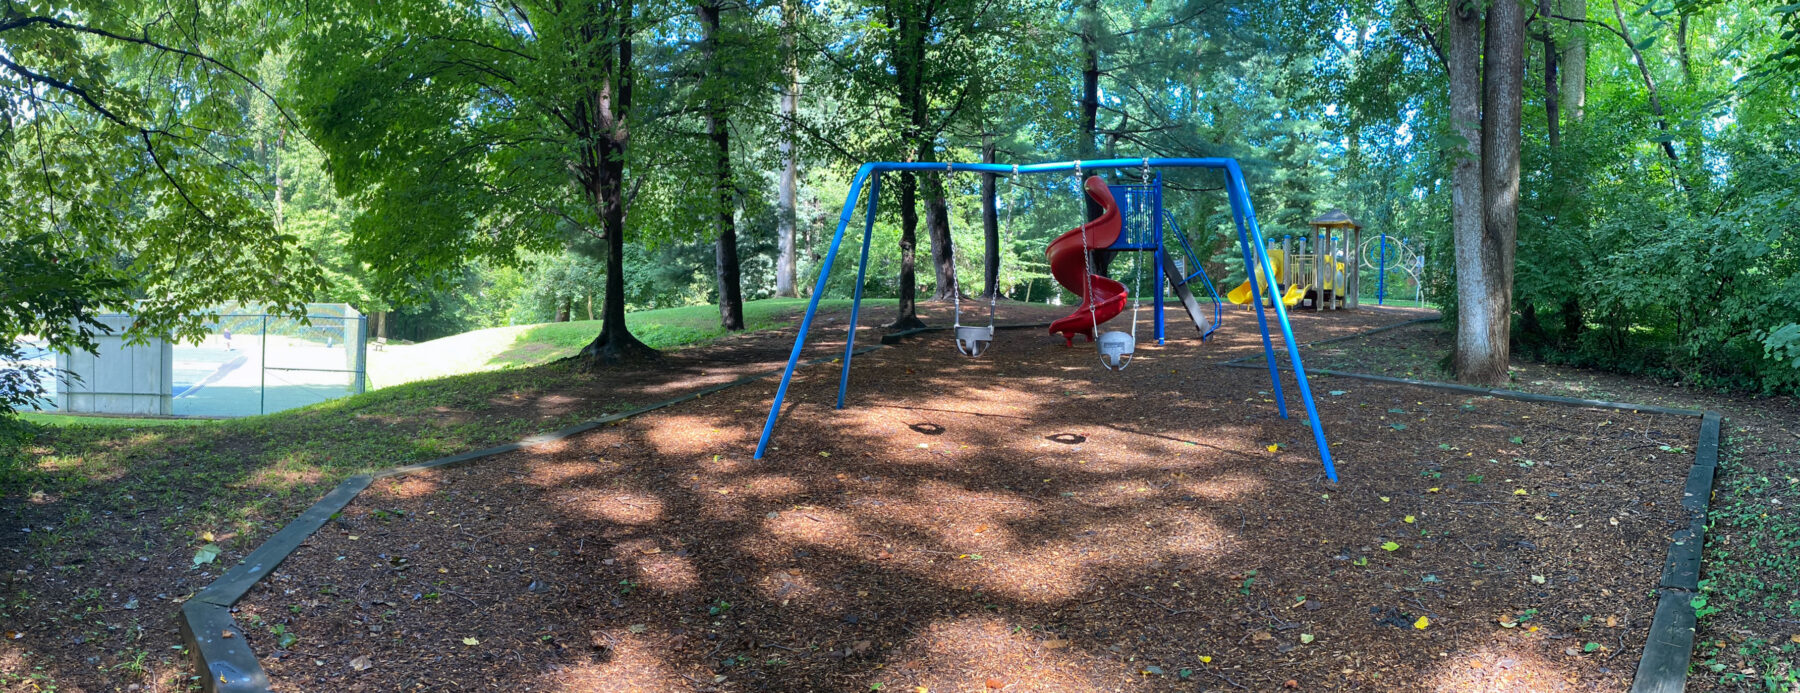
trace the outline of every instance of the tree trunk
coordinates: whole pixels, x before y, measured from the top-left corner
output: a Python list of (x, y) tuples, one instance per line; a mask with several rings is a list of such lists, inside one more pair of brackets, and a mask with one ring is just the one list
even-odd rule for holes
[[(997, 206), (997, 174), (983, 173), (981, 187), (983, 228), (984, 232), (983, 285), (982, 298), (995, 299), (999, 293), (998, 278), (1000, 263), (1000, 249), (999, 222)], [(995, 163), (996, 151), (994, 135), (985, 134), (981, 158), (984, 163)]]
[(956, 295), (961, 293), (957, 278), (954, 258), (955, 252), (948, 219), (948, 174), (927, 174), (923, 179), (926, 201), (926, 225), (928, 236), (932, 244), (932, 259), (936, 283), (934, 294), (934, 300), (950, 300)]
[(1576, 340), (1585, 329), (1585, 318), (1578, 296), (1571, 295), (1565, 298), (1561, 309), (1562, 323), (1562, 333), (1561, 338), (1566, 345), (1573, 346)]
[(901, 234), (899, 242), (900, 258), (898, 308), (898, 317), (889, 327), (893, 329), (909, 329), (926, 326), (917, 316), (916, 301), (916, 232), (918, 221), (916, 202), (916, 177), (913, 172), (907, 171), (900, 174), (899, 206), (901, 214)]
[[(1671, 135), (1670, 126), (1665, 116), (1657, 85), (1640, 50), (1636, 46), (1634, 37), (1618, 0), (1613, 0), (1614, 13), (1618, 23), (1620, 34), (1633, 58), (1646, 89), (1651, 110), (1657, 121), (1658, 128), (1666, 135)], [(1672, 162), (1678, 162), (1679, 158), (1671, 140), (1666, 140), (1660, 143), (1667, 158)]]
[[(1543, 60), (1543, 82), (1548, 142), (1551, 149), (1556, 151), (1560, 146), (1560, 120), (1558, 94), (1559, 81), (1557, 74), (1559, 66), (1555, 35), (1550, 22), (1546, 20), (1540, 23)], [(1553, 0), (1539, 0), (1538, 9), (1539, 14), (1546, 17), (1552, 13)]]
[(632, 335), (626, 323), (623, 254), (625, 226), (624, 165), (629, 138), (627, 117), (630, 113), (632, 90), (632, 43), (628, 26), (633, 8), (627, 3), (614, 11), (623, 15), (610, 20), (618, 23), (611, 44), (597, 36), (590, 37), (600, 54), (594, 57), (601, 84), (587, 95), (585, 108), (576, 116), (591, 137), (584, 138), (577, 170), (602, 221), (606, 254), (606, 275), (601, 316), (603, 323), (599, 335), (580, 351), (579, 358), (591, 368), (635, 358), (655, 357), (658, 353)]
[[(1080, 33), (1083, 64), (1079, 139), (1077, 143), (1077, 159), (1090, 159), (1096, 156), (1098, 135), (1097, 124), (1099, 82), (1101, 73), (1099, 65), (1099, 40), (1104, 27), (1097, 0), (1083, 0)], [(1091, 261), (1097, 275), (1107, 276), (1113, 252), (1093, 252)], [(1083, 195), (1087, 221), (1098, 219), (1103, 213), (1102, 206)]]
[(703, 1), (696, 6), (703, 30), (702, 49), (711, 83), (706, 118), (707, 132), (714, 151), (714, 179), (715, 275), (717, 280), (721, 327), (733, 331), (744, 329), (740, 263), (735, 226), (735, 200), (730, 149), (730, 139), (725, 100), (718, 95), (725, 90), (722, 59), (719, 54), (721, 6), (714, 1)]
[(778, 253), (776, 267), (776, 282), (775, 295), (779, 297), (797, 297), (797, 252), (795, 244), (797, 159), (794, 154), (792, 124), (796, 119), (799, 85), (798, 70), (792, 36), (796, 30), (794, 14), (798, 0), (787, 0), (783, 5), (783, 25), (784, 69), (788, 77), (779, 103), (784, 120), (777, 147), (782, 164), (778, 190), (777, 217)]
[(1512, 289), (1517, 230), (1525, 25), (1524, 11), (1517, 2), (1495, 2), (1487, 15), (1482, 81), (1483, 87), (1481, 142), (1482, 227), (1478, 250), (1480, 282), (1474, 291), (1459, 297), (1459, 306), (1480, 305), (1479, 320), (1467, 313), (1460, 321), (1479, 347), (1457, 354), (1458, 377), (1463, 381), (1503, 386), (1508, 377)]
[[(922, 74), (926, 48), (928, 18), (908, 7), (901, 7), (889, 18), (891, 26), (896, 26), (889, 49), (897, 85), (898, 99), (906, 120), (903, 142), (913, 152), (929, 155), (932, 144), (925, 132), (928, 116)], [(902, 216), (901, 257), (898, 315), (891, 328), (906, 329), (925, 326), (917, 316), (916, 251), (918, 176), (911, 172), (904, 172), (901, 177), (900, 203)]]
[[(1452, 217), (1458, 302), (1457, 336), (1454, 363), (1457, 378), (1467, 381), (1485, 382), (1491, 378), (1494, 346), (1489, 327), (1492, 307), (1485, 299), (1487, 274), (1483, 269), (1483, 216), (1481, 126), (1482, 84), (1481, 73), (1483, 6), (1478, 0), (1450, 0), (1446, 15), (1448, 24), (1448, 51), (1446, 65), (1449, 73), (1450, 113), (1453, 128), (1463, 141), (1461, 149), (1452, 153)], [(1504, 334), (1499, 340), (1502, 350), (1506, 341)], [(1504, 359), (1499, 370), (1504, 374)]]
[[(1570, 123), (1578, 124), (1584, 119), (1588, 44), (1586, 24), (1572, 21), (1566, 25), (1566, 40), (1562, 46), (1559, 61), (1559, 108), (1567, 117)], [(1587, 13), (1587, 0), (1557, 0), (1561, 3), (1560, 14), (1574, 19), (1585, 20)]]

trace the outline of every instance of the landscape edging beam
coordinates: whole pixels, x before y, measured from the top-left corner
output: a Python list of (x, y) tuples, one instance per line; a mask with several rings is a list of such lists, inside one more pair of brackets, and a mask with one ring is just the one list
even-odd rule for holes
[[(259, 693), (271, 690), (271, 683), (230, 612), (233, 606), (376, 479), (480, 460), (492, 456), (561, 440), (599, 427), (780, 374), (780, 369), (744, 376), (723, 384), (706, 387), (671, 399), (604, 416), (514, 442), (349, 477), (218, 578), (184, 603), (176, 620), (183, 639), (201, 677), (202, 690), (207, 693)], [(810, 359), (799, 365), (808, 366), (838, 360), (837, 356)], [(858, 355), (886, 347), (885, 343), (860, 348), (851, 353)]]

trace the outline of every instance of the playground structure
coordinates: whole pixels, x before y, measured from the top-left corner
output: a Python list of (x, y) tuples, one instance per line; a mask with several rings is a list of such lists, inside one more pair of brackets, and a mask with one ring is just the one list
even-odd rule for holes
[(1384, 233), (1362, 242), (1359, 255), (1363, 267), (1376, 270), (1376, 305), (1384, 305), (1388, 291), (1387, 280), (1390, 272), (1399, 271), (1412, 283), (1415, 295), (1412, 301), (1422, 304), (1422, 276), (1424, 268), (1424, 256), (1405, 238), (1393, 238)]
[[(1248, 275), (1277, 276), (1237, 161), (1229, 158), (1145, 158), (1139, 159), (1111, 159), (1018, 165), (968, 163), (872, 162), (860, 166), (853, 179), (835, 231), (766, 420), (753, 458), (761, 459), (767, 451), (789, 387), (845, 235), (866, 185), (868, 193), (864, 217), (864, 231), (835, 408), (843, 409), (856, 346), (855, 339), (870, 246), (880, 195), (880, 175), (887, 172), (941, 172), (948, 176), (960, 172), (1011, 174), (1016, 184), (1017, 176), (1073, 172), (1087, 194), (1103, 203), (1114, 195), (1102, 180), (1081, 178), (1083, 169), (1135, 169), (1141, 172), (1143, 194), (1126, 187), (1127, 201), (1135, 194), (1145, 198), (1134, 204), (1128, 201), (1123, 210), (1113, 206), (1114, 219), (1089, 220), (1051, 243), (1048, 249), (1053, 265), (1069, 255), (1083, 257), (1083, 311), (1093, 331), (1100, 324), (1098, 303), (1118, 303), (1121, 312), (1125, 301), (1113, 298), (1113, 287), (1091, 281), (1102, 278), (1091, 271), (1090, 251), (1126, 244), (1125, 249), (1140, 250), (1123, 229), (1113, 238), (1111, 228), (1127, 228), (1122, 218), (1149, 213), (1151, 238), (1148, 249), (1158, 256), (1155, 269), (1159, 275), (1168, 261), (1157, 236), (1161, 228), (1160, 173), (1152, 187), (1151, 169), (1197, 168), (1221, 170)], [(1284, 304), (1272, 303), (1326, 477), (1335, 483), (1337, 475)], [(1258, 286), (1248, 288), (1254, 303), (1274, 400), (1281, 419), (1289, 416), (1267, 317)], [(964, 347), (959, 307), (956, 338), (959, 350), (969, 353)], [(1079, 233), (1080, 245), (1071, 247), (1064, 239)], [(1110, 333), (1101, 336), (1099, 347), (1104, 351)], [(985, 334), (992, 339), (991, 317)]]
[[(1327, 310), (1354, 309), (1359, 307), (1360, 276), (1356, 269), (1356, 250), (1362, 247), (1361, 226), (1343, 211), (1335, 209), (1309, 222), (1310, 233), (1300, 240), (1284, 235), (1279, 249), (1270, 249), (1266, 252), (1275, 259), (1273, 272), (1284, 306)], [(1226, 296), (1234, 303), (1244, 305), (1252, 300), (1251, 281), (1247, 279)], [(1264, 274), (1254, 274), (1264, 299), (1278, 291), (1269, 289)]]
[[(1097, 175), (1083, 181), (1083, 192), (1101, 207), (1103, 214), (1065, 233), (1047, 244), (1046, 256), (1054, 279), (1082, 300), (1072, 314), (1049, 325), (1049, 332), (1062, 335), (1071, 347), (1076, 334), (1095, 342), (1098, 326), (1121, 314), (1132, 296), (1136, 296), (1130, 339), (1134, 347), (1136, 336), (1136, 308), (1142, 305), (1141, 285), (1145, 273), (1143, 255), (1134, 255), (1133, 286), (1129, 291), (1122, 282), (1095, 273), (1092, 261), (1092, 251), (1150, 253), (1153, 335), (1158, 344), (1166, 343), (1167, 331), (1164, 292), (1157, 289), (1166, 281), (1205, 341), (1218, 328), (1222, 315), (1219, 297), (1186, 236), (1162, 206), (1162, 174), (1151, 177), (1146, 168), (1138, 184), (1108, 184)], [(1212, 309), (1203, 309), (1191, 288), (1197, 278), (1206, 292)], [(1166, 230), (1179, 242), (1180, 260), (1168, 251)], [(1122, 368), (1125, 363), (1113, 358), (1107, 366)]]

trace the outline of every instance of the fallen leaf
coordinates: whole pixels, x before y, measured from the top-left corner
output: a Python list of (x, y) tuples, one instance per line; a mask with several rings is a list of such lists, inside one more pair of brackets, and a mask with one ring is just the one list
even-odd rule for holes
[(1530, 581), (1534, 584), (1541, 585), (1546, 584), (1547, 580), (1544, 575), (1534, 575), (1536, 574), (1530, 576)]
[(1381, 502), (1386, 503), (1390, 502), (1390, 497), (1384, 496), (1380, 496), (1379, 498)]
[(1515, 490), (1512, 495), (1523, 496), (1528, 495), (1527, 490), (1521, 488)]
[[(1608, 615), (1606, 622), (1606, 626), (1610, 628), (1614, 628), (1618, 627), (1618, 620), (1616, 616)], [(1796, 635), (1793, 639), (1793, 642), (1800, 643), (1800, 635)]]
[(1423, 630), (1429, 627), (1430, 621), (1428, 617), (1422, 616), (1413, 624), (1415, 629)]
[(999, 689), (1004, 687), (1006, 685), (1001, 680), (993, 678), (988, 678), (985, 682), (986, 687), (990, 689)]
[(647, 624), (632, 624), (628, 626), (628, 631), (634, 634), (640, 634), (647, 631)]
[(1270, 444), (1266, 446), (1266, 450), (1270, 452), (1278, 452), (1279, 448), (1279, 444)]
[(1213, 660), (1210, 656), (1202, 655), (1198, 658), (1201, 663), (1209, 663)]
[(1398, 550), (1402, 546), (1397, 543), (1392, 541), (1389, 541), (1382, 544), (1381, 548), (1390, 552)]
[(1315, 636), (1311, 634), (1304, 634), (1304, 633), (1300, 635), (1300, 642), (1303, 644), (1310, 644), (1315, 640)]
[(1272, 634), (1267, 631), (1256, 631), (1252, 636), (1252, 640), (1260, 642), (1272, 640), (1273, 638)]
[(1287, 689), (1299, 689), (1299, 684), (1296, 679), (1289, 679), (1283, 683), (1283, 687)]
[(477, 638), (471, 637), (466, 637), (462, 639), (462, 643), (466, 646), (475, 646), (480, 644), (480, 642)]
[(1427, 493), (1438, 493), (1441, 489), (1438, 487), (1432, 487), (1427, 489)]
[(357, 671), (363, 671), (372, 667), (372, 661), (370, 656), (365, 654), (357, 657), (350, 661), (350, 666)]
[(1518, 624), (1516, 618), (1510, 614), (1503, 614), (1498, 619), (1498, 623), (1504, 628), (1515, 628)]
[(208, 543), (199, 548), (193, 558), (194, 566), (198, 566), (211, 563), (219, 556), (221, 549), (215, 544)]
[(1408, 515), (1403, 518), (1404, 523), (1412, 524), (1415, 523), (1415, 516), (1411, 515)]

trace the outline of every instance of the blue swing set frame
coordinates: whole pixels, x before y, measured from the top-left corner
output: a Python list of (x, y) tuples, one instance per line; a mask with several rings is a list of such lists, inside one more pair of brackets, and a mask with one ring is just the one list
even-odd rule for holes
[[(1254, 276), (1254, 263), (1261, 265), (1264, 276), (1275, 276), (1238, 161), (1227, 158), (1144, 158), (1042, 163), (1018, 166), (975, 163), (871, 162), (862, 164), (853, 178), (839, 221), (826, 255), (753, 457), (762, 460), (771, 440), (785, 398), (844, 237), (864, 188), (868, 189), (862, 246), (835, 409), (844, 407), (873, 228), (880, 194), (880, 174), (886, 172), (966, 172), (1019, 175), (1070, 172), (1081, 170), (1152, 168), (1199, 168), (1222, 170), (1247, 274)], [(1338, 479), (1330, 450), (1285, 308), (1279, 300), (1272, 302), (1313, 436), (1327, 478), (1335, 483)], [(1289, 416), (1263, 300), (1256, 282), (1251, 282), (1252, 296), (1277, 409), (1282, 419)], [(1156, 320), (1160, 339), (1162, 319)]]

